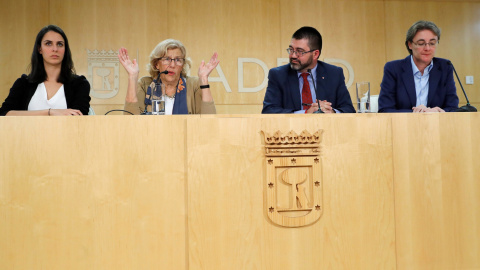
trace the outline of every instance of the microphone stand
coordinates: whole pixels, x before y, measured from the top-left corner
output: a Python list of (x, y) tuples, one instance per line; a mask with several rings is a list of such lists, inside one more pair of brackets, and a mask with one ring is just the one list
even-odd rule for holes
[[(313, 76), (311, 72), (311, 69), (308, 69), (307, 71), (312, 78), (314, 89), (315, 92), (317, 93), (315, 81)], [(324, 113), (321, 109), (320, 104), (320, 100), (319, 102), (317, 98), (318, 108), (318, 110), (312, 113), (317, 114)]]
[(452, 62), (448, 60), (448, 64), (452, 66), (455, 74), (463, 92), (467, 102), (467, 104), (457, 109), (456, 112), (477, 112), (477, 109), (473, 106), (471, 106), (469, 100), (461, 82), (457, 73)]
[(317, 114), (323, 113), (321, 114), (325, 113), (321, 110), (320, 105), (320, 101), (317, 100), (317, 102), (319, 107), (320, 108), (316, 111), (312, 113)]

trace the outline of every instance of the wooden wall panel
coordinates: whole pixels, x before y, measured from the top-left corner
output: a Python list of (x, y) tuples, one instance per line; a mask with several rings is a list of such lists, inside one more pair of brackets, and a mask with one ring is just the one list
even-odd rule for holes
[[(477, 85), (480, 78), (480, 63), (478, 60), (480, 57), (480, 29), (478, 25), (480, 24), (480, 3), (477, 1), (467, 1), (463, 2), (457, 1), (448, 2), (434, 1), (385, 1), (385, 20), (386, 35), (387, 61), (405, 58), (408, 54), (404, 44), (407, 30), (413, 23), (419, 20), (429, 20), (435, 22), (442, 30), (440, 42), (436, 52), (437, 57), (450, 59), (455, 66), (467, 94), (472, 105), (480, 109), (480, 92)], [(460, 106), (465, 105), (466, 102), (462, 91), (456, 79), (457, 93), (460, 99)], [(465, 78), (468, 75), (476, 76), (474, 85), (466, 85)]]
[[(188, 157), (190, 165), (188, 169), (189, 181), (188, 189), (189, 207), (189, 253), (190, 269), (382, 269), (395, 269), (395, 229), (393, 223), (393, 185), (390, 122), (388, 118), (364, 116), (356, 118), (347, 116), (330, 118), (314, 117), (264, 118), (249, 119), (245, 118), (205, 118), (187, 121), (187, 134), (197, 134), (187, 138)], [(278, 130), (299, 132), (306, 130), (312, 132), (324, 128), (322, 146), (324, 213), (318, 222), (310, 226), (295, 228), (284, 228), (273, 224), (266, 215), (264, 199), (264, 146), (260, 129), (272, 132)]]
[[(114, 1), (90, 0), (84, 1), (64, 0), (50, 0), (52, 13), (51, 22), (60, 25), (66, 32), (70, 41), (76, 67), (77, 73), (88, 76), (87, 50), (112, 50), (117, 52), (120, 47), (126, 47), (132, 59), (137, 59), (139, 63), (140, 76), (148, 75), (146, 68), (151, 52), (158, 42), (169, 37), (167, 30), (167, 25), (159, 29), (159, 25), (164, 23), (166, 16), (159, 14), (164, 11), (167, 4), (167, 0), (153, 1), (134, 1), (126, 0)], [(108, 105), (115, 105), (119, 109), (123, 109), (126, 92), (128, 76), (123, 67), (119, 63), (120, 92), (115, 96), (108, 99), (103, 99), (92, 97), (91, 103), (98, 114), (104, 114)], [(110, 83), (113, 84), (113, 76)]]
[[(0, 220), (0, 269), (185, 269), (186, 263), (185, 169), (185, 152), (183, 135), (185, 127), (181, 117), (155, 119), (138, 116), (100, 116), (85, 118), (57, 117), (3, 117), (0, 133)], [(152, 129), (145, 131), (145, 125), (152, 125), (171, 132), (160, 135)]]
[(216, 105), (217, 115), (220, 114), (255, 114), (260, 114), (262, 110), (263, 106), (263, 105), (259, 104), (257, 105)]
[[(232, 92), (228, 92), (222, 83), (218, 82), (211, 83), (213, 96), (216, 104), (225, 105), (255, 105), (263, 103), (264, 91), (245, 93), (238, 88), (238, 74), (242, 73), (244, 77), (243, 86), (251, 88), (261, 85), (265, 78), (264, 71), (256, 64), (245, 64), (243, 72), (238, 70), (238, 58), (255, 58), (265, 63), (268, 68), (276, 67), (277, 57), (284, 56), (278, 53), (283, 46), (279, 43), (281, 30), (278, 26), (280, 19), (278, 0), (270, 0), (258, 1), (254, 0), (242, 1), (216, 0), (188, 1), (169, 1), (170, 9), (177, 11), (174, 16), (170, 16), (171, 24), (170, 34), (184, 42), (191, 54), (194, 63), (190, 75), (197, 76), (198, 68), (202, 60), (208, 61), (215, 50), (218, 52), (221, 66)], [(214, 71), (211, 77), (219, 77), (218, 72)], [(258, 113), (254, 111), (250, 113)]]
[[(323, 48), (320, 60), (335, 58), (344, 60), (350, 63), (354, 71), (354, 82), (349, 89), (352, 100), (356, 99), (355, 88), (355, 82), (362, 81), (370, 81), (372, 94), (378, 94), (383, 71), (379, 67), (385, 63), (385, 30), (384, 5), (383, 1), (334, 1), (323, 0), (300, 3), (293, 3), (289, 1), (281, 1), (281, 21), (280, 25), (282, 32), (281, 40), (283, 57), (289, 57), (285, 51), (291, 39), (292, 33), (302, 26), (313, 26), (322, 34), (323, 42)], [(340, 64), (344, 69), (344, 73), (348, 82), (349, 75), (344, 66)]]
[[(150, 53), (157, 43), (167, 38), (175, 38), (184, 42), (193, 61), (191, 75), (196, 75), (201, 60), (207, 60), (215, 50), (219, 53), (222, 71), (232, 92), (228, 92), (222, 82), (212, 82), (212, 91), (220, 113), (260, 113), (256, 108), (262, 104), (265, 89), (251, 93), (239, 92), (239, 72), (243, 78), (243, 85), (250, 88), (260, 85), (265, 78), (264, 70), (256, 63), (245, 63), (243, 71), (238, 69), (238, 58), (252, 58), (265, 64), (268, 69), (275, 67), (278, 59), (288, 58), (285, 50), (294, 31), (305, 24), (318, 28), (324, 37), (324, 47), (321, 60), (341, 59), (346, 61), (352, 66), (354, 73), (353, 83), (360, 81), (371, 81), (372, 94), (379, 94), (384, 62), (405, 57), (407, 53), (403, 44), (406, 31), (413, 22), (420, 19), (434, 20), (442, 29), (443, 33), (437, 56), (452, 59), (464, 83), (466, 74), (476, 76), (480, 70), (478, 62), (480, 34), (477, 27), (480, 13), (480, 1), (394, 1), (378, 0), (334, 1), (320, 0), (307, 2), (300, 5), (281, 0), (243, 1), (211, 0), (189, 1), (185, 0), (135, 1), (126, 0), (114, 1), (97, 0), (77, 1), (44, 0), (33, 3), (22, 2), (6, 3), (2, 11), (0, 31), (4, 37), (1, 44), (0, 62), (7, 63), (0, 68), (0, 98), (2, 102), (15, 79), (24, 73), (28, 64), (35, 35), (41, 27), (49, 23), (57, 24), (63, 28), (69, 37), (77, 73), (88, 75), (87, 50), (117, 50), (121, 45), (128, 48), (132, 57), (139, 58), (141, 76), (147, 75), (145, 68)], [(116, 96), (106, 99), (92, 98), (92, 105), (98, 114), (104, 114), (109, 108), (123, 108), (127, 82), (126, 72), (119, 68), (120, 91)], [(472, 104), (480, 108), (480, 94), (474, 85), (465, 85)], [(331, 63), (343, 67), (348, 81), (350, 75), (345, 65), (338, 63)], [(349, 88), (351, 98), (355, 98), (354, 83)], [(211, 77), (219, 78), (219, 73), (215, 70)], [(461, 106), (466, 101), (459, 92)]]
[(480, 173), (476, 156), (480, 149), (480, 142), (478, 138), (480, 118), (480, 114), (457, 114), (396, 115), (393, 119), (393, 130), (394, 136), (393, 147), (395, 166), (395, 206), (397, 269), (476, 269), (480, 264), (479, 253), (480, 225), (478, 217), (480, 216), (480, 185), (478, 180)]
[(42, 27), (48, 23), (48, 0), (41, 0), (37, 1), (2, 1), (2, 7), (0, 10), (0, 33), (1, 37), (0, 48), (0, 63), (3, 63), (0, 68), (0, 106), (8, 95), (9, 91), (16, 79), (23, 74), (27, 73), (27, 69), (30, 63), (31, 56), (35, 41), (36, 36)]

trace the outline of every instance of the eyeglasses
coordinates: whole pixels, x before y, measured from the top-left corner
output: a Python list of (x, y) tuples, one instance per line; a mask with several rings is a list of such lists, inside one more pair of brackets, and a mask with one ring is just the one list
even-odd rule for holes
[(290, 55), (296, 54), (298, 56), (302, 56), (307, 53), (315, 51), (316, 49), (308, 51), (299, 50), (295, 51), (295, 50), (291, 48), (287, 48), (289, 49), (286, 49), (287, 53)]
[(160, 58), (160, 59), (164, 65), (170, 65), (171, 61), (174, 61), (177, 66), (182, 66), (184, 64), (185, 60), (184, 58), (175, 58), (165, 57)]
[(431, 48), (435, 48), (437, 44), (438, 44), (436, 40), (434, 41), (428, 42), (428, 43), (422, 40), (416, 43), (412, 41), (413, 44), (418, 47), (426, 47), (428, 44)]

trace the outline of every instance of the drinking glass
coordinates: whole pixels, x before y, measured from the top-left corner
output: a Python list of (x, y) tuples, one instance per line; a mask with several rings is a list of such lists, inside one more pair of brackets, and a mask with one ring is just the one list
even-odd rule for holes
[(157, 99), (152, 99), (152, 108), (151, 106), (152, 115), (164, 115), (165, 113), (165, 95), (162, 95), (162, 96), (155, 98)]
[(368, 82), (359, 82), (357, 83), (356, 84), (357, 106), (357, 112), (360, 113), (366, 113), (370, 112), (370, 83)]

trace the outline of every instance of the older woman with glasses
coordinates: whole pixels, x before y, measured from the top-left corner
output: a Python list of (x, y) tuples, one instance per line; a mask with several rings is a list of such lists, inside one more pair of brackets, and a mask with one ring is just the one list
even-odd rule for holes
[(410, 54), (406, 59), (388, 62), (384, 68), (384, 72), (379, 99), (379, 112), (442, 112), (455, 111), (458, 107), (459, 100), (457, 96), (453, 75), (453, 67), (448, 60), (434, 57), (440, 38), (441, 31), (433, 22), (425, 21), (418, 21), (413, 24), (407, 32), (405, 45)]
[(191, 66), (191, 62), (187, 55), (186, 49), (180, 41), (171, 39), (167, 39), (159, 43), (150, 54), (150, 61), (147, 66), (150, 76), (141, 77), (138, 81), (139, 68), (136, 60), (131, 61), (125, 48), (120, 48), (118, 57), (128, 74), (128, 85), (125, 103), (125, 110), (135, 114), (151, 112), (152, 98), (157, 98), (163, 95), (165, 98), (165, 114), (215, 114), (216, 110), (208, 82), (208, 76), (219, 63), (215, 52), (208, 63), (202, 62), (198, 71), (198, 77), (190, 77), (186, 75)]

